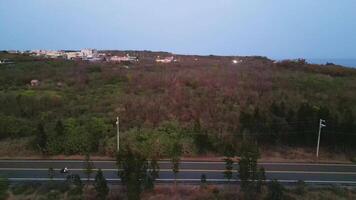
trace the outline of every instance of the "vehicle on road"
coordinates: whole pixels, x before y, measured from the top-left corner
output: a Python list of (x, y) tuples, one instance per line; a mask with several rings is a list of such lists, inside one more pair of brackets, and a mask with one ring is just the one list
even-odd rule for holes
[(59, 173), (69, 173), (69, 169), (66, 167), (65, 167), (59, 171), (61, 172)]

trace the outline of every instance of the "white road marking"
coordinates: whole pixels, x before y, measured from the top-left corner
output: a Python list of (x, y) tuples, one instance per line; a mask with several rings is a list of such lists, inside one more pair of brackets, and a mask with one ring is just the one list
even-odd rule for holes
[(294, 166), (292, 165), (297, 166), (328, 166), (345, 167), (356, 167), (356, 165), (354, 164), (345, 164), (329, 163), (277, 163), (279, 162), (273, 163), (266, 163), (262, 162), (257, 164), (268, 165), (283, 165)]
[[(54, 179), (46, 178), (7, 178), (11, 181), (52, 181), (50, 180), (57, 181), (63, 181), (67, 179), (63, 178), (52, 178)], [(305, 183), (315, 183), (334, 184), (356, 184), (356, 181), (332, 181), (312, 180), (304, 180)], [(200, 182), (202, 180), (200, 179), (155, 179), (158, 181), (167, 182), (178, 181), (182, 182), (183, 181)], [(229, 180), (225, 179), (207, 179), (208, 182), (228, 182)], [(300, 180), (278, 180), (279, 182), (286, 183), (295, 183), (299, 181)], [(121, 181), (121, 179), (119, 178), (108, 178), (107, 181)], [(240, 182), (240, 180), (231, 180), (229, 181), (232, 182)], [(270, 182), (274, 180), (267, 179), (266, 182)], [(89, 179), (92, 181), (95, 179), (91, 178)]]
[[(298, 163), (278, 162), (273, 163), (269, 162), (261, 162), (257, 164), (264, 165), (286, 165), (291, 166), (295, 165), (296, 166), (334, 166), (339, 167), (337, 166), (352, 167), (356, 167), (356, 165), (354, 164), (348, 164), (328, 163)], [(81, 160), (0, 160), (0, 163), (52, 163), (82, 163), (86, 161)], [(181, 164), (224, 164), (224, 162), (222, 161), (182, 161)], [(94, 160), (92, 161), (95, 165), (95, 163), (111, 163), (116, 164), (116, 161), (108, 160)], [(172, 162), (163, 160), (158, 163), (165, 164), (169, 164)], [(235, 164), (237, 164), (236, 161)]]
[[(81, 163), (86, 161), (80, 160), (0, 160), (0, 163)], [(96, 160), (91, 162), (98, 163), (116, 163), (116, 161), (110, 161), (106, 160), (100, 161), (102, 160)]]
[[(289, 174), (326, 174), (345, 175), (356, 175), (356, 172), (342, 172), (322, 171), (272, 171), (267, 170), (264, 172), (269, 173)], [(0, 168), (0, 170), (7, 171), (48, 171), (48, 168)], [(203, 169), (181, 169), (178, 171), (183, 172), (225, 172), (226, 170)], [(84, 171), (87, 169), (81, 168), (76, 168), (72, 169), (68, 169), (71, 171)], [(119, 170), (117, 169), (113, 169), (107, 168), (109, 169), (100, 169), (103, 171), (111, 171), (115, 172)], [(160, 172), (172, 172), (172, 169), (159, 169)], [(58, 171), (62, 169), (56, 168), (53, 170)], [(93, 169), (95, 171), (99, 169)], [(235, 171), (237, 170), (233, 170), (231, 171)]]

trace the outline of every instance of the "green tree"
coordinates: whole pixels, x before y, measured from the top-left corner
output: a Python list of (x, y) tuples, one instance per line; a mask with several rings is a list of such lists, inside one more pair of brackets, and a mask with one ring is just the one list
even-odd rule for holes
[(136, 200), (140, 199), (140, 195), (148, 173), (148, 163), (146, 157), (140, 153), (134, 151), (128, 146), (123, 147), (117, 155), (118, 174), (121, 179), (122, 183), (126, 186), (127, 192), (127, 196), (129, 200)]
[(177, 184), (177, 178), (179, 171), (180, 157), (182, 153), (182, 147), (179, 141), (175, 141), (172, 146), (170, 152), (171, 161), (172, 165), (172, 171), (174, 175), (175, 183), (175, 187)]
[(244, 199), (250, 200), (259, 199), (264, 182), (265, 178), (265, 172), (263, 167), (257, 169), (257, 160), (260, 156), (258, 146), (254, 143), (244, 140), (242, 143), (240, 151), (239, 169), (239, 173), (241, 182), (241, 191), (242, 189)]
[(84, 168), (84, 172), (86, 176), (87, 180), (87, 186), (88, 186), (90, 182), (91, 174), (92, 174), (94, 170), (94, 166), (90, 159), (90, 154), (88, 153), (85, 154)]
[(284, 189), (282, 185), (276, 180), (272, 180), (268, 185), (268, 193), (266, 199), (267, 200), (283, 200), (284, 198)]
[(9, 188), (9, 183), (8, 179), (0, 177), (0, 199), (6, 199), (7, 197), (7, 192)]
[(145, 189), (150, 190), (154, 189), (154, 185), (155, 181), (159, 176), (159, 166), (158, 162), (156, 158), (153, 158), (150, 163), (149, 166), (149, 168), (147, 176), (146, 175)]
[(65, 139), (63, 147), (64, 153), (69, 155), (74, 154), (80, 154), (87, 153), (88, 151), (88, 147), (90, 147), (88, 140), (87, 131), (80, 121), (74, 118), (69, 118), (65, 120)]
[(296, 194), (300, 195), (304, 195), (305, 194), (307, 189), (306, 186), (305, 182), (301, 180), (300, 179), (297, 183), (296, 188), (295, 190)]
[(154, 188), (154, 181), (151, 175), (149, 173), (146, 177), (144, 185), (145, 190), (153, 190)]
[(352, 110), (348, 108), (343, 113), (341, 126), (343, 130), (346, 134), (354, 133), (355, 129), (355, 119), (353, 115)]
[(176, 186), (177, 184), (177, 178), (179, 171), (180, 158), (177, 156), (171, 158), (172, 167), (172, 171), (174, 175), (175, 183)]
[(225, 167), (224, 176), (227, 180), (228, 178), (229, 183), (233, 176), (233, 163), (234, 163), (232, 159), (229, 157), (228, 157), (224, 159), (225, 163)]
[(66, 138), (65, 133), (65, 128), (61, 120), (58, 120), (53, 130), (52, 134), (49, 134), (48, 141), (48, 153), (51, 154), (58, 154), (63, 153), (64, 147), (64, 143)]
[(69, 175), (67, 178), (67, 180), (70, 185), (72, 190), (75, 194), (82, 195), (83, 193), (83, 184), (79, 175), (77, 174), (72, 174), (74, 175)]
[(50, 167), (48, 170), (48, 175), (51, 181), (52, 181), (55, 175), (55, 171), (54, 171), (53, 167)]
[(105, 135), (105, 134), (108, 130), (108, 128), (103, 119), (101, 118), (97, 118), (93, 117), (88, 120), (88, 123), (85, 124), (86, 135), (87, 135), (88, 149), (89, 152), (94, 152), (98, 151), (99, 143), (100, 139), (102, 139)]
[(240, 158), (239, 163), (239, 167), (238, 171), (239, 173), (239, 177), (241, 181), (241, 188), (244, 188), (248, 183), (248, 181), (250, 177), (250, 171), (248, 159), (244, 158)]
[(95, 177), (94, 187), (97, 193), (97, 199), (103, 200), (106, 199), (107, 196), (109, 191), (109, 186), (108, 188), (107, 182), (105, 178), (101, 169), (99, 169)]
[(207, 180), (206, 174), (201, 174), (201, 188), (206, 188)]
[(64, 126), (61, 120), (58, 120), (56, 123), (55, 130), (56, 136), (61, 137), (63, 137), (65, 132), (64, 133), (65, 129)]
[(297, 125), (296, 129), (298, 133), (298, 138), (296, 138), (296, 140), (303, 144), (308, 145), (314, 145), (315, 141), (315, 133), (317, 129), (317, 121), (320, 119), (317, 119), (317, 113), (315, 109), (310, 105), (307, 103), (302, 103), (299, 108), (297, 112)]
[(150, 173), (153, 179), (156, 180), (159, 176), (159, 172), (160, 168), (158, 162), (159, 161), (155, 158), (152, 158), (151, 162), (150, 163)]
[(257, 160), (260, 156), (259, 150), (257, 145), (253, 143), (247, 141), (243, 141), (240, 151), (239, 169), (239, 173), (241, 182), (241, 187), (243, 188), (248, 185), (249, 181), (254, 181), (258, 179)]
[(258, 178), (257, 182), (256, 187), (257, 192), (260, 193), (262, 191), (262, 187), (265, 183), (266, 177), (265, 173), (265, 169), (262, 167), (260, 167), (258, 171)]
[(36, 144), (40, 151), (44, 154), (47, 152), (47, 139), (48, 141), (47, 135), (44, 129), (44, 125), (41, 123), (39, 123), (37, 127), (36, 138)]
[(193, 135), (194, 143), (196, 147), (199, 154), (204, 154), (208, 151), (212, 149), (212, 144), (210, 140), (209, 136), (205, 130), (201, 127), (201, 124), (200, 119), (195, 119), (193, 127), (191, 131)]

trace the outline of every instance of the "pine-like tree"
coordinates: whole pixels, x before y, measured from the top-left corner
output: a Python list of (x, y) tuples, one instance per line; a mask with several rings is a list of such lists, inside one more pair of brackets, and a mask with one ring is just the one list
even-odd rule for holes
[(41, 123), (39, 123), (37, 129), (36, 140), (36, 144), (41, 152), (44, 154), (47, 152), (47, 146), (48, 138), (46, 133), (45, 132), (44, 125)]
[(140, 195), (145, 182), (148, 172), (148, 163), (146, 157), (139, 153), (135, 152), (128, 146), (122, 148), (117, 156), (118, 174), (121, 179), (122, 183), (126, 186), (127, 192), (127, 196), (129, 200), (136, 200), (140, 199)]
[(95, 179), (94, 186), (97, 193), (97, 199), (103, 200), (106, 199), (107, 196), (109, 191), (109, 186), (108, 188), (107, 182), (105, 178), (101, 169), (100, 168), (97, 172)]
[(90, 154), (88, 153), (86, 153), (85, 156), (84, 168), (84, 172), (86, 176), (87, 180), (87, 187), (89, 184), (89, 180), (90, 182), (91, 175), (93, 172), (94, 166), (90, 159)]
[(228, 157), (224, 159), (225, 163), (225, 167), (224, 176), (227, 180), (228, 178), (229, 183), (233, 176), (233, 160), (229, 157)]
[(268, 193), (266, 199), (267, 200), (280, 200), (284, 199), (284, 189), (282, 185), (276, 180), (273, 180), (273, 181), (269, 183), (268, 188)]

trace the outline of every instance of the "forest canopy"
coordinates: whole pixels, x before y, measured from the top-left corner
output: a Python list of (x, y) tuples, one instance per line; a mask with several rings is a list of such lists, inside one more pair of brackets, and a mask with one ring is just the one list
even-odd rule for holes
[[(311, 65), (302, 60), (275, 62), (263, 57), (176, 56), (179, 62), (168, 64), (155, 64), (153, 55), (148, 52), (134, 52), (141, 58), (140, 62), (132, 64), (121, 64), (105, 62), (70, 61), (59, 59), (42, 59), (24, 55), (15, 55), (2, 52), (0, 58), (10, 59), (15, 63), (0, 66), (0, 140), (8, 138), (30, 138), (29, 142), (33, 149), (46, 154), (82, 154), (89, 152), (111, 155), (115, 152), (116, 116), (120, 116), (120, 126), (124, 143), (129, 143), (139, 149), (152, 144), (160, 144), (146, 151), (153, 154), (167, 155), (172, 142), (181, 143), (184, 154), (190, 155), (211, 152), (223, 155), (227, 148), (236, 150), (243, 138), (252, 138), (262, 145), (281, 145), (307, 147), (315, 145), (320, 117), (326, 120), (327, 125), (324, 129), (323, 142), (329, 148), (346, 151), (356, 144), (356, 92), (356, 70), (334, 65)], [(39, 84), (31, 87), (31, 80), (38, 80)], [(241, 59), (241, 63), (231, 63), (232, 59)]]

